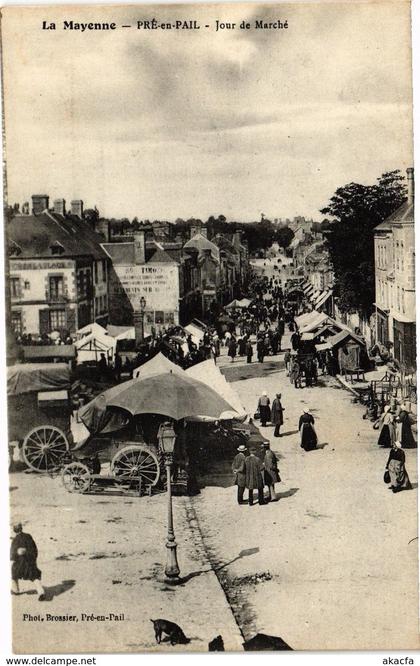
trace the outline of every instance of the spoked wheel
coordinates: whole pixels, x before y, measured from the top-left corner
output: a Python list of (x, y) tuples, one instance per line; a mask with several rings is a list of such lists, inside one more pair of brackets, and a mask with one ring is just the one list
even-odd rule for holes
[(30, 431), (26, 436), (23, 442), (22, 449), (22, 454), (24, 461), (28, 467), (37, 472), (47, 472), (55, 470), (60, 466), (60, 461), (63, 455), (68, 451), (69, 447), (68, 441), (64, 433), (58, 428), (49, 424), (48, 426), (39, 426)]
[(111, 462), (111, 472), (115, 477), (126, 480), (137, 479), (141, 480), (142, 485), (155, 486), (159, 479), (160, 473), (159, 463), (156, 455), (144, 446), (132, 444), (124, 447), (118, 451)]
[(61, 474), (63, 484), (67, 491), (73, 493), (75, 492), (82, 493), (86, 492), (89, 488), (91, 483), (91, 477), (90, 472), (87, 466), (79, 462), (72, 462), (65, 466), (62, 471)]

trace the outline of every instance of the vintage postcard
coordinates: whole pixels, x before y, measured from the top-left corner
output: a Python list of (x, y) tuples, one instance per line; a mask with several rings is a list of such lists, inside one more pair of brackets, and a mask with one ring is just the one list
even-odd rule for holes
[(417, 433), (414, 190), (410, 2), (400, 1), (349, 1), (263, 4), (11, 6), (1, 9), (8, 427), (10, 520), (4, 540), (10, 542), (10, 592), (12, 596), (13, 651), (22, 654), (350, 650), (414, 650), (419, 648), (417, 488)]

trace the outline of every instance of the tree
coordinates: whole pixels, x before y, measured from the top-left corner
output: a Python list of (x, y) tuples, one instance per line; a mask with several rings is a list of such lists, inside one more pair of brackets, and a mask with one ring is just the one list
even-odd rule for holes
[(408, 195), (400, 171), (396, 170), (382, 174), (375, 185), (367, 186), (351, 182), (337, 190), (326, 207), (321, 210), (322, 214), (329, 215), (332, 219), (328, 235), (328, 244), (335, 274), (335, 289), (340, 309), (344, 312), (358, 311), (369, 316), (375, 297), (374, 242), (374, 228), (387, 218), (403, 203)]
[(287, 248), (290, 244), (294, 237), (294, 231), (288, 227), (283, 227), (278, 229), (275, 233), (275, 239), (279, 245), (279, 246), (283, 248)]

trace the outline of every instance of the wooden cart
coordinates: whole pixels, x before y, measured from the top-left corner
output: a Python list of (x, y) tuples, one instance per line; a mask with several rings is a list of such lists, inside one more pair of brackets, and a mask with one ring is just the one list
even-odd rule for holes
[(29, 468), (36, 472), (50, 472), (60, 467), (63, 456), (69, 451), (71, 439), (70, 425), (72, 409), (69, 397), (70, 379), (70, 370), (65, 363), (29, 363), (8, 367), (9, 444), (9, 452), (16, 442), (20, 449), (22, 459)]

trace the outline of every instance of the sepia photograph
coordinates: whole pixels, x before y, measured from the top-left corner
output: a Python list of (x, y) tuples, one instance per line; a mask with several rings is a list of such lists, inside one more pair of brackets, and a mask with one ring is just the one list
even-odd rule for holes
[(6, 6), (1, 9), (5, 362), (8, 426), (4, 431), (10, 514), (1, 537), (11, 554), (5, 572), (11, 595), (12, 653), (26, 655), (321, 651), (419, 651), (417, 417), (414, 171), (411, 4), (404, 0), (317, 1), (313, 2), (256, 3)]

